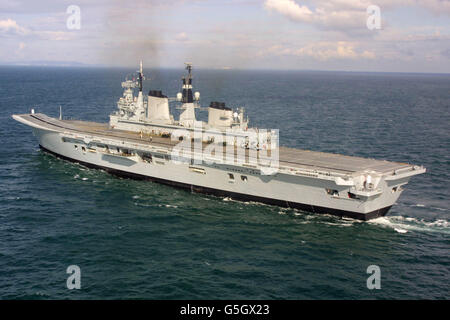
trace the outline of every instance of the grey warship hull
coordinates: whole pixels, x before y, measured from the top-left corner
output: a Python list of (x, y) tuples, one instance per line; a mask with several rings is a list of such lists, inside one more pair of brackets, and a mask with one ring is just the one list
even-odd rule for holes
[[(188, 161), (179, 163), (172, 162), (171, 155), (176, 143), (169, 138), (155, 136), (149, 139), (136, 132), (113, 129), (106, 123), (60, 120), (41, 114), (12, 115), (14, 119), (31, 127), (42, 149), (61, 158), (82, 164), (88, 167), (99, 168), (116, 175), (153, 181), (198, 192), (228, 197), (239, 200), (254, 201), (317, 213), (329, 214), (367, 220), (385, 215), (396, 201), (411, 177), (425, 172), (425, 168), (409, 164), (280, 147), (279, 152), (279, 168), (274, 175), (261, 175), (261, 167), (253, 164), (248, 158), (242, 163), (227, 163), (220, 154), (215, 159), (197, 164)], [(369, 173), (371, 177), (370, 186), (366, 182)], [(200, 151), (192, 149), (192, 154)]]

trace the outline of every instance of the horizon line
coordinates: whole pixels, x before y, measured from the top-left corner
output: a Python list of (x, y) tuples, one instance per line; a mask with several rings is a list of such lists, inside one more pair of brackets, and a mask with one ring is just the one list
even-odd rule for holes
[[(252, 68), (230, 67), (195, 67), (198, 70), (231, 71), (272, 71), (295, 72), (329, 72), (352, 73), (372, 73), (395, 74), (415, 74), (446, 75), (450, 75), (450, 72), (416, 71), (380, 71), (358, 70), (349, 70), (317, 69), (303, 69), (297, 68), (293, 69), (279, 68), (281, 69), (273, 68)], [(78, 62), (48, 61), (48, 63), (32, 63), (34, 62), (26, 63), (4, 63), (0, 62), (0, 67), (33, 67), (56, 68), (68, 68), (91, 69), (123, 69), (136, 68), (132, 66), (124, 66), (87, 64)], [(154, 67), (156, 66), (147, 67), (147, 69), (185, 69), (180, 64), (180, 67), (170, 66), (162, 66)]]

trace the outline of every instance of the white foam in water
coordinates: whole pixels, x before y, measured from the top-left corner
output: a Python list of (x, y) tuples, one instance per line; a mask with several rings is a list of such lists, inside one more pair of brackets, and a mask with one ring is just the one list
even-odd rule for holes
[(395, 216), (390, 216), (388, 217), (382, 217), (368, 221), (369, 223), (378, 225), (394, 229), (397, 233), (407, 233), (408, 231), (425, 232), (438, 232), (448, 234), (450, 234), (450, 229), (449, 222), (444, 219), (440, 219), (432, 221), (426, 221), (423, 219), (419, 219), (411, 217)]
[[(157, 205), (153, 204), (149, 204), (143, 203), (134, 202), (135, 207), (136, 206), (143, 207), (154, 207)], [(158, 205), (158, 207), (161, 207), (161, 205)]]
[(81, 179), (83, 180), (84, 181), (85, 181), (89, 179), (85, 177)]
[(436, 207), (432, 207), (430, 208), (435, 209), (441, 211), (448, 211), (448, 209)]
[(354, 224), (351, 222), (337, 221), (339, 222), (322, 222), (323, 224), (328, 225), (334, 226), (345, 227), (351, 226)]
[(6, 200), (20, 200), (20, 197), (14, 197), (8, 196), (10, 197), (6, 197)]
[(439, 219), (433, 222), (425, 223), (425, 224), (429, 226), (433, 226), (447, 228), (449, 227), (449, 222), (447, 220), (441, 219)]
[(131, 198), (135, 199), (139, 199), (141, 197), (137, 195), (135, 195)]

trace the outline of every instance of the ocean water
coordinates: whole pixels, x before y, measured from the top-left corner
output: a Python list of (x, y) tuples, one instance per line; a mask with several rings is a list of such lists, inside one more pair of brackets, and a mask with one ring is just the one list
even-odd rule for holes
[[(449, 193), (450, 149), (450, 75), (369, 73), (194, 70), (194, 89), (199, 90), (205, 107), (212, 100), (224, 101), (231, 106), (244, 106), (253, 126), (280, 129), (280, 143), (287, 146), (412, 163), (427, 166), (428, 172), (412, 179), (397, 203), (384, 218), (363, 222), (265, 205), (196, 194), (154, 183), (117, 178), (99, 170), (88, 169), (41, 152), (29, 128), (12, 120), (11, 113), (27, 113), (32, 108), (57, 118), (61, 104), (65, 118), (106, 121), (122, 92), (119, 81), (131, 70), (74, 68), (0, 67), (0, 299), (422, 299), (448, 299), (450, 259)], [(180, 78), (184, 70), (148, 70), (144, 90), (161, 89), (172, 97), (179, 91)], [(68, 290), (66, 267), (77, 264), (81, 269), (81, 290)], [(368, 265), (378, 265), (381, 271), (381, 290), (369, 290), (366, 285)], [(206, 120), (206, 112), (198, 110), (199, 117)]]

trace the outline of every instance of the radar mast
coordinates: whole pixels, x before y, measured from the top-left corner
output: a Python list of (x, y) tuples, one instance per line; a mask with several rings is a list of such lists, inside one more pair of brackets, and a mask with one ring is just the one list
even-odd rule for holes
[(186, 68), (187, 72), (188, 70), (188, 75), (182, 78), (183, 85), (182, 86), (182, 102), (185, 103), (193, 103), (192, 82), (192, 63), (185, 62)]

